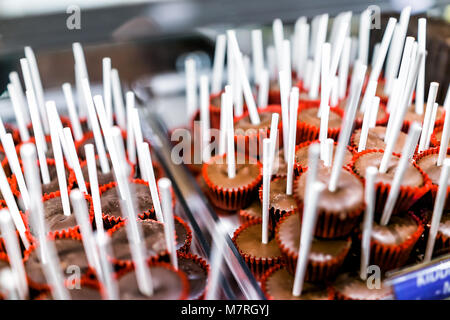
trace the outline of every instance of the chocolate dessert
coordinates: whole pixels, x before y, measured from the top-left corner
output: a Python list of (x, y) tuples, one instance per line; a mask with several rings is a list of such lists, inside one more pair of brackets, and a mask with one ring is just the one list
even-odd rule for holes
[[(112, 164), (108, 156), (108, 159), (109, 165), (111, 169), (109, 173), (103, 173), (101, 169), (100, 163), (97, 155), (96, 160), (97, 175), (98, 185), (101, 186), (115, 181)], [(88, 167), (86, 162), (82, 162), (84, 163), (81, 163), (81, 168), (83, 176), (85, 183), (89, 183), (89, 174)]]
[[(370, 128), (368, 133), (365, 150), (374, 149), (386, 149), (386, 144), (384, 141), (386, 134), (386, 127), (382, 126), (376, 126), (375, 128)], [(397, 153), (401, 153), (406, 142), (407, 136), (404, 132), (399, 132), (398, 138), (394, 147), (393, 152)], [(353, 134), (351, 139), (351, 143), (354, 148), (358, 149), (360, 140), (361, 133), (361, 129), (357, 129)]]
[[(320, 128), (320, 124), (321, 120), (317, 115), (319, 107), (300, 108), (298, 116), (298, 120), (302, 123), (308, 124), (314, 127)], [(328, 125), (328, 128), (340, 128), (343, 120), (341, 116), (332, 109), (330, 109)]]
[(264, 277), (262, 281), (262, 288), (267, 298), (271, 300), (329, 300), (329, 293), (326, 287), (306, 282), (304, 283), (302, 293), (300, 296), (294, 296), (292, 293), (294, 281), (294, 276), (287, 271), (286, 269), (279, 265), (271, 269)]
[(206, 287), (209, 267), (203, 259), (196, 255), (188, 254), (178, 253), (178, 264), (179, 270), (183, 271), (186, 275), (189, 283), (189, 300), (197, 300), (203, 296)]
[[(89, 266), (82, 241), (69, 238), (57, 238), (59, 239), (52, 240), (55, 246), (58, 256), (62, 273), (68, 278), (73, 275), (73, 269), (72, 272), (70, 266), (77, 266), (83, 275), (87, 271)], [(39, 257), (39, 247), (37, 247), (32, 250), (25, 253), (24, 260), (25, 270), (30, 280), (39, 285), (45, 285), (46, 281), (41, 265)]]
[(362, 280), (359, 276), (346, 273), (338, 276), (332, 287), (335, 294), (335, 298), (341, 300), (341, 299), (350, 300), (380, 300), (385, 299), (392, 294), (390, 287), (386, 286), (382, 286), (382, 284), (380, 288), (370, 288), (367, 282)]
[[(308, 260), (308, 264), (305, 281), (321, 281), (330, 279), (336, 275), (345, 259), (351, 247), (351, 242), (350, 238), (325, 240), (314, 238), (311, 247)], [(301, 231), (301, 223), (297, 213), (287, 216), (281, 220), (276, 231), (276, 240), (285, 259), (286, 263), (286, 270), (292, 274), (295, 274), (298, 256)]]
[[(443, 166), (437, 166), (437, 162), (439, 154), (439, 149), (434, 149), (434, 151), (429, 149), (426, 155), (422, 156), (419, 155), (419, 156), (416, 162), (419, 167), (426, 173), (431, 180), (433, 184), (437, 186), (439, 185), (439, 181), (442, 169)], [(449, 153), (450, 149), (447, 153), (448, 155)], [(450, 183), (450, 178), (449, 181)]]
[[(60, 190), (59, 185), (56, 168), (56, 165), (54, 164), (54, 160), (47, 160), (48, 168), (50, 179), (50, 183), (46, 184), (42, 184), (42, 192), (45, 194), (49, 194), (56, 191)], [(65, 170), (66, 182), (69, 187), (69, 182), (70, 170), (66, 167), (65, 166)]]
[[(315, 236), (325, 238), (343, 237), (349, 234), (357, 223), (364, 208), (364, 191), (362, 182), (353, 174), (344, 168), (341, 172), (336, 191), (332, 192), (326, 188), (321, 194), (317, 210), (318, 218), (315, 232)], [(295, 188), (294, 195), (298, 204), (299, 212), (303, 212), (303, 208), (308, 170), (296, 180), (294, 187)], [(318, 167), (317, 180), (328, 186), (331, 174), (332, 167), (326, 167), (319, 163)]]
[[(433, 256), (438, 256), (450, 253), (450, 212), (448, 211), (442, 214), (437, 233), (433, 252)], [(423, 252), (425, 252), (426, 244), (428, 240), (430, 226), (431, 226), (432, 215), (433, 211), (430, 209), (425, 209), (420, 212), (420, 215), (424, 224), (425, 230), (423, 238)]]
[(240, 210), (239, 211), (239, 215), (242, 223), (250, 222), (254, 221), (255, 222), (261, 223), (262, 221), (262, 207), (261, 203), (259, 199), (255, 199), (249, 206)]
[(48, 227), (48, 231), (63, 230), (71, 228), (77, 226), (77, 222), (75, 216), (72, 211), (70, 216), (65, 216), (63, 210), (62, 201), (60, 195), (53, 197), (44, 201), (43, 203), (44, 211), (44, 218)]
[(144, 295), (140, 292), (134, 270), (119, 276), (118, 281), (118, 287), (121, 300), (178, 300), (185, 299), (187, 291), (189, 290), (186, 277), (183, 273), (177, 272), (167, 265), (160, 264), (162, 265), (150, 265), (150, 273), (152, 278), (153, 290), (153, 296), (148, 296)]
[[(314, 141), (309, 141), (301, 144), (296, 147), (295, 156), (295, 164), (298, 166), (297, 171), (300, 173), (307, 169), (309, 159), (308, 157), (309, 149), (310, 145), (314, 143), (319, 143), (319, 139)], [(349, 147), (347, 147), (344, 154), (344, 166), (350, 164), (353, 157), (352, 149)], [(337, 142), (334, 143), (333, 152), (333, 156), (335, 155), (337, 147)]]

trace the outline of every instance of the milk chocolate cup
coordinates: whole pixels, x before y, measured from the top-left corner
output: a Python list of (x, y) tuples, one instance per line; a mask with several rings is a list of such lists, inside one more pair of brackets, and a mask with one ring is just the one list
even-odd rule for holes
[(248, 253), (244, 252), (239, 246), (237, 240), (242, 233), (248, 228), (258, 224), (258, 223), (254, 222), (250, 222), (240, 226), (234, 233), (232, 240), (237, 249), (256, 278), (260, 279), (267, 270), (272, 267), (282, 262), (282, 257), (278, 256), (258, 257)]
[(260, 162), (255, 162), (259, 169), (259, 175), (250, 183), (241, 187), (232, 187), (234, 188), (223, 187), (210, 180), (207, 172), (208, 166), (212, 165), (217, 159), (226, 157), (226, 155), (222, 155), (211, 158), (209, 162), (204, 164), (202, 170), (202, 176), (207, 186), (207, 194), (213, 205), (223, 210), (232, 211), (238, 210), (247, 206), (256, 194), (259, 186), (262, 180), (262, 166)]
[(424, 230), (422, 222), (413, 214), (410, 211), (408, 214), (417, 224), (417, 229), (412, 236), (402, 243), (398, 244), (390, 245), (383, 244), (373, 240), (371, 241), (370, 258), (370, 262), (375, 265), (379, 266), (381, 270), (386, 271), (398, 268), (404, 266), (407, 262), (414, 247), (416, 243), (422, 234)]
[[(433, 207), (435, 202), (439, 186), (432, 182), (429, 187), (429, 191), (425, 194), (423, 196), (419, 201), (429, 208)], [(430, 148), (420, 153), (415, 155), (414, 158), (418, 167), (422, 169), (420, 165), (420, 160), (430, 155), (437, 155), (440, 151), (440, 147), (433, 147), (435, 148)], [(447, 199), (445, 203), (444, 210), (450, 210), (450, 197), (448, 196), (450, 192), (450, 185), (447, 188), (447, 194), (446, 199)], [(447, 150), (447, 155), (450, 154), (450, 147)]]
[[(420, 199), (428, 192), (432, 183), (428, 176), (415, 162), (410, 163), (421, 173), (423, 179), (423, 183), (420, 187), (404, 186), (400, 186), (400, 192), (393, 211), (393, 214), (402, 212), (406, 212)], [(382, 213), (391, 188), (391, 184), (380, 182), (375, 184), (376, 197), (375, 204), (375, 213), (377, 217)], [(355, 166), (356, 161), (365, 154), (377, 152), (384, 153), (384, 150), (380, 149), (369, 149), (355, 154), (350, 165), (354, 173), (365, 183), (365, 179), (363, 177), (363, 173), (358, 171)], [(400, 157), (401, 155), (393, 153), (393, 155)]]
[[(331, 259), (327, 261), (308, 261), (308, 263), (305, 277), (305, 281), (312, 282), (316, 282), (325, 281), (337, 275), (351, 247), (351, 240), (349, 236), (346, 240), (348, 244), (347, 248)], [(287, 271), (293, 275), (295, 275), (298, 257), (298, 251), (288, 247), (282, 240), (281, 236), (280, 229), (284, 221), (289, 218), (292, 214), (284, 216), (280, 221), (275, 232), (275, 237), (283, 257)]]

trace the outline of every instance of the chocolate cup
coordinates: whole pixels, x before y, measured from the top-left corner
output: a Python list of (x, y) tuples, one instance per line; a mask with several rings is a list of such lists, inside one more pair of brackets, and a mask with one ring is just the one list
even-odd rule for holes
[(177, 252), (179, 269), (185, 273), (189, 282), (189, 300), (203, 300), (206, 292), (205, 292), (207, 284), (207, 279), (209, 272), (210, 267), (209, 266), (204, 259), (197, 255), (191, 254), (189, 253)]
[(377, 289), (369, 289), (366, 283), (365, 283), (360, 279), (359, 275), (346, 273), (340, 275), (336, 280), (330, 287), (334, 299), (339, 300), (382, 300), (389, 297), (392, 293), (388, 286), (383, 288)]
[[(232, 240), (237, 249), (256, 278), (260, 279), (268, 269), (282, 262), (282, 258), (280, 254), (280, 256), (276, 256), (258, 257), (244, 251), (239, 247), (238, 243), (238, 239), (241, 234), (248, 228), (259, 224), (254, 222), (250, 222), (240, 226), (234, 233)], [(270, 241), (274, 241), (273, 239)]]

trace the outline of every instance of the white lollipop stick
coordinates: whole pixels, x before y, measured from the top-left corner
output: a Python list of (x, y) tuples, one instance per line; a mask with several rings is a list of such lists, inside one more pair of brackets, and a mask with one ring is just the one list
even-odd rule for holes
[[(291, 90), (292, 89), (288, 87), (287, 74), (285, 70), (279, 72), (280, 97), (281, 101), (281, 109), (283, 136), (283, 142), (288, 144), (289, 138), (289, 95)], [(288, 159), (288, 155), (285, 151), (285, 162), (287, 163)]]
[(36, 103), (33, 92), (27, 90), (26, 93), (27, 98), (30, 110), (30, 114), (32, 119), (34, 135), (35, 135), (35, 141), (38, 153), (39, 163), (43, 184), (47, 184), (50, 183), (50, 177), (47, 164), (46, 158), (46, 154), (45, 154), (47, 147), (40, 123), (39, 116)]
[(344, 43), (343, 51), (342, 54), (342, 58), (340, 59), (338, 75), (339, 81), (339, 97), (340, 99), (344, 99), (346, 95), (347, 87), (348, 75), (350, 55), (351, 43), (351, 39), (350, 37), (346, 37)]
[(446, 98), (444, 102), (445, 118), (444, 122), (443, 131), (440, 143), (440, 147), (437, 165), (440, 166), (443, 164), (445, 157), (446, 159), (448, 145), (450, 137), (450, 84), (447, 90)]
[(122, 130), (126, 130), (126, 121), (125, 110), (122, 91), (121, 86), (119, 75), (117, 69), (111, 69), (111, 80), (113, 99), (115, 110), (116, 120), (118, 125)]
[(375, 65), (379, 51), (381, 44), (382, 43), (378, 42), (374, 45), (373, 51), (371, 63), (371, 64), (372, 69)]
[(265, 69), (261, 69), (259, 77), (260, 77), (259, 81), (258, 98), (258, 108), (262, 109), (268, 106), (268, 96), (270, 83), (269, 72)]
[(303, 85), (305, 89), (309, 91), (311, 86), (313, 70), (314, 66), (314, 62), (311, 58), (306, 61), (305, 74)]
[(429, 149), (430, 144), (431, 136), (433, 132), (436, 119), (437, 111), (439, 106), (440, 105), (436, 102), (433, 107), (432, 115), (429, 123), (427, 137), (425, 144), (425, 149)]
[[(234, 77), (231, 81), (232, 87), (233, 102), (235, 109), (234, 107), (234, 112), (236, 117), (240, 117), (243, 113), (243, 90), (240, 77), (240, 73), (237, 69), (237, 62), (232, 63), (232, 65), (235, 69), (232, 73)], [(235, 60), (234, 56), (233, 55), (233, 60)]]
[(164, 222), (164, 218), (162, 212), (160, 200), (157, 187), (156, 182), (151, 156), (149, 144), (145, 142), (141, 142), (143, 143), (138, 144), (138, 152), (143, 160), (143, 166), (141, 166), (141, 170), (146, 171), (147, 181), (149, 185), (150, 193), (152, 198), (153, 206), (155, 210), (155, 214), (158, 221)]
[(376, 126), (377, 117), (380, 103), (380, 98), (375, 96), (372, 100), (372, 102), (370, 114), (370, 122), (369, 127), (372, 128)]
[(104, 285), (106, 293), (106, 299), (111, 300), (119, 300), (119, 295), (116, 278), (114, 277), (113, 268), (109, 260), (108, 261), (108, 256), (112, 256), (111, 252), (110, 243), (110, 238), (108, 234), (102, 231), (98, 230), (95, 235), (96, 241), (96, 247), (99, 259), (101, 265), (102, 275), (102, 282)]
[(78, 113), (76, 109), (75, 104), (73, 97), (72, 90), (70, 83), (64, 83), (62, 86), (63, 91), (68, 110), (72, 128), (73, 130), (74, 136), (76, 141), (80, 141), (83, 137), (83, 133), (79, 119)]
[(90, 185), (90, 193), (92, 197), (95, 221), (97, 230), (102, 233), (104, 232), (101, 203), (100, 198), (98, 181), (96, 160), (95, 159), (94, 145), (88, 143), (85, 147), (85, 152), (88, 170), (89, 179)]
[[(123, 183), (123, 190), (124, 198), (121, 202), (121, 208), (127, 218), (126, 229), (129, 244), (133, 261), (135, 265), (136, 275), (140, 292), (145, 295), (150, 296), (153, 294), (154, 290), (152, 278), (150, 272), (150, 270), (146, 261), (146, 257), (147, 253), (146, 244), (142, 237), (142, 231), (139, 224), (137, 223), (136, 206), (135, 200), (133, 196), (134, 192), (129, 183)], [(127, 177), (125, 170), (115, 171), (116, 176), (120, 176), (120, 181), (126, 181)]]
[(246, 75), (243, 60), (239, 48), (237, 41), (235, 32), (230, 29), (227, 33), (229, 38), (228, 40), (233, 52), (235, 59), (236, 67), (236, 71), (240, 73), (241, 86), (242, 84), (245, 100), (246, 104), (247, 102), (247, 107), (252, 124), (256, 125), (260, 123), (260, 121), (256, 106), (254, 99), (248, 79)]
[(16, 236), (13, 223), (8, 209), (2, 209), (0, 212), (0, 228), (1, 232), (9, 259), (13, 272), (14, 277), (15, 277), (20, 298), (21, 300), (27, 299), (28, 295), (28, 287), (27, 280), (23, 263), (22, 258), (20, 246)]
[[(320, 154), (320, 144), (318, 143), (312, 143), (308, 149), (308, 165), (307, 176), (306, 181), (307, 179), (307, 185), (311, 185), (316, 181), (317, 177), (318, 170), (318, 166)], [(305, 188), (305, 193), (304, 198), (306, 199), (310, 199), (311, 188)]]
[(37, 62), (33, 51), (31, 47), (25, 47), (25, 57), (28, 62), (29, 68), (31, 75), (35, 95), (42, 122), (43, 128), (45, 133), (48, 134), (49, 132), (49, 124), (47, 120), (47, 116), (45, 108), (45, 103), (43, 87), (39, 73)]
[(203, 158), (202, 156), (204, 162), (208, 162), (211, 155), (211, 151), (209, 150), (210, 136), (210, 120), (209, 107), (210, 103), (209, 88), (209, 78), (205, 75), (200, 76), (200, 113), (201, 125), (202, 147), (202, 152)]
[[(82, 47), (80, 43), (73, 43), (72, 47), (74, 56), (75, 64), (75, 74), (77, 97), (78, 95), (79, 113), (80, 117), (85, 117), (87, 112), (87, 102), (85, 101), (85, 97), (83, 91), (84, 91), (82, 83), (82, 79), (86, 78), (89, 81), (88, 71), (86, 65), (85, 58)], [(90, 125), (89, 121), (87, 125)]]
[(134, 136), (136, 144), (136, 145), (141, 143), (145, 140), (143, 140), (143, 135), (140, 120), (139, 116), (139, 112), (137, 108), (133, 108), (131, 111), (132, 122), (134, 123), (133, 130), (134, 128)]
[[(51, 136), (52, 146), (55, 162), (57, 175), (61, 198), (64, 216), (70, 216), (71, 212), (69, 198), (68, 194), (67, 183), (64, 165), (63, 154), (62, 154), (60, 138), (58, 132), (57, 126), (52, 125), (50, 128), (50, 132)], [(58, 117), (56, 107), (54, 101), (48, 101), (46, 104), (47, 112), (48, 117), (49, 115), (49, 123), (54, 123)]]
[(271, 170), (269, 171), (272, 176), (273, 165), (275, 160), (275, 153), (277, 144), (278, 128), (279, 118), (279, 114), (277, 113), (273, 113), (272, 115), (270, 131), (270, 147), (271, 145), (270, 154), (271, 158), (270, 161)]
[(366, 169), (365, 182), (365, 200), (366, 206), (363, 223), (362, 239), (361, 244), (361, 256), (360, 273), (360, 277), (363, 281), (367, 279), (367, 268), (369, 264), (370, 252), (370, 242), (371, 238), (372, 228), (375, 206), (375, 180), (377, 173), (377, 169), (371, 166)]
[(12, 171), (16, 178), (18, 185), (23, 201), (25, 209), (28, 210), (30, 203), (30, 199), (27, 187), (26, 186), (23, 174), (16, 151), (16, 150), (12, 136), (9, 132), (8, 134), (0, 137), (10, 167)]
[[(320, 105), (318, 111), (317, 116), (322, 118), (322, 113), (326, 107), (329, 103), (330, 93), (330, 77), (329, 72), (330, 68), (331, 46), (329, 43), (323, 43), (321, 51), (322, 56), (321, 59), (321, 75), (320, 79), (321, 83), (320, 100)], [(325, 120), (328, 122), (328, 119)]]
[(121, 174), (118, 174), (118, 172), (126, 171), (126, 159), (121, 130), (115, 126), (111, 128), (110, 132), (107, 137), (107, 141), (109, 142), (111, 152), (110, 153), (110, 158), (113, 165), (114, 171), (114, 175), (118, 184), (120, 194), (122, 199), (126, 199), (125, 189), (128, 179), (127, 177), (123, 178)]
[(281, 70), (284, 70), (286, 73), (286, 78), (288, 82), (288, 87), (291, 88), (292, 86), (292, 80), (291, 59), (291, 50), (290, 41), (288, 40), (283, 40), (282, 47), (282, 55), (283, 53), (282, 60), (282, 65)]
[(420, 133), (422, 129), (418, 123), (414, 122), (411, 126), (409, 131), (407, 140), (404, 147), (402, 151), (402, 155), (398, 164), (394, 177), (390, 191), (385, 205), (381, 219), (381, 225), (387, 225), (389, 221), (391, 216), (400, 191), (401, 184), (407, 168), (414, 153), (419, 137)]
[(384, 152), (383, 157), (380, 164), (379, 171), (383, 173), (387, 171), (388, 164), (392, 155), (393, 150), (399, 134), (403, 121), (404, 116), (408, 107), (409, 92), (413, 89), (414, 83), (417, 76), (419, 67), (421, 62), (426, 53), (420, 52), (418, 58), (415, 60), (414, 65), (411, 71), (411, 77), (408, 76), (408, 81), (407, 88), (406, 92), (402, 95), (402, 102), (399, 106), (398, 114), (395, 117), (392, 129), (389, 133), (389, 139)]
[(319, 87), (320, 69), (322, 54), (321, 55), (322, 46), (325, 42), (328, 22), (328, 14), (323, 14), (320, 19), (315, 47), (314, 65), (312, 74), (311, 85), (310, 89), (309, 94), (310, 99), (317, 99), (318, 97)]
[(309, 256), (317, 219), (317, 207), (321, 192), (326, 188), (321, 182), (315, 182), (311, 185), (307, 185), (311, 190), (310, 197), (306, 199), (303, 214), (301, 229), (300, 241), (297, 264), (292, 293), (293, 296), (300, 296), (302, 292)]
[(171, 181), (166, 178), (162, 178), (158, 181), (158, 185), (161, 195), (161, 199), (162, 211), (164, 215), (164, 227), (166, 243), (168, 249), (170, 253), (171, 262), (175, 269), (178, 269), (178, 264), (176, 248), (175, 239), (174, 219), (172, 207)]
[(126, 93), (126, 103), (127, 125), (127, 151), (128, 159), (129, 159), (131, 163), (135, 164), (136, 162), (136, 147), (134, 135), (132, 115), (132, 111), (135, 107), (135, 97), (134, 93), (130, 91)]
[(264, 61), (263, 46), (262, 31), (259, 29), (255, 30), (252, 30), (251, 34), (252, 46), (253, 71), (254, 76), (255, 84), (261, 85), (261, 73), (264, 68)]
[(65, 140), (68, 147), (69, 157), (71, 158), (72, 168), (74, 171), (78, 186), (81, 191), (87, 194), (87, 190), (85, 182), (81, 168), (80, 163), (75, 146), (70, 128), (69, 129), (68, 127), (63, 129), (64, 136), (63, 137)]
[(444, 162), (439, 181), (439, 185), (437, 194), (434, 206), (430, 228), (424, 260), (424, 262), (428, 262), (431, 260), (434, 248), (436, 237), (443, 212), (445, 203), (447, 198), (447, 193), (448, 181), (450, 170), (450, 159), (446, 159)]
[(71, 159), (66, 141), (64, 137), (63, 128), (63, 126), (54, 101), (52, 101), (52, 104), (55, 105), (55, 114), (54, 121), (51, 125), (56, 127), (63, 153), (70, 167), (73, 167), (73, 164), (71, 163)]
[(92, 97), (88, 79), (84, 78), (82, 81), (84, 97), (87, 105), (88, 117), (90, 123), (92, 128), (95, 143), (97, 151), (99, 158), (100, 166), (103, 173), (109, 173), (110, 171), (109, 163), (106, 154), (106, 152), (97, 117), (95, 110), (95, 108)]
[(277, 74), (276, 59), (276, 51), (274, 47), (269, 45), (266, 49), (267, 65), (268, 70), (270, 79), (276, 79)]
[(306, 64), (308, 56), (309, 44), (309, 38), (310, 26), (306, 23), (301, 23), (298, 29), (298, 38), (297, 42), (298, 44), (297, 63), (296, 68), (298, 77), (303, 80), (305, 79), (306, 72)]
[(358, 58), (364, 65), (368, 65), (369, 46), (370, 28), (371, 19), (369, 10), (366, 10), (361, 13), (360, 17), (359, 28), (358, 54)]
[[(368, 134), (370, 126), (371, 117), (372, 115), (373, 109), (371, 106), (370, 108), (366, 108), (364, 112), (363, 121), (361, 129), (359, 145), (358, 148), (358, 152), (365, 150), (367, 141)], [(373, 101), (374, 97), (372, 100)]]
[(359, 71), (356, 77), (355, 89), (351, 98), (349, 106), (345, 115), (344, 122), (343, 121), (341, 132), (339, 136), (337, 148), (334, 158), (332, 170), (330, 180), (328, 187), (330, 192), (335, 192), (337, 188), (339, 177), (342, 171), (342, 167), (343, 165), (345, 152), (349, 141), (353, 123), (355, 118), (358, 104), (363, 82), (365, 76), (366, 66), (363, 66)]
[(360, 108), (361, 112), (365, 112), (366, 109), (369, 108), (372, 102), (373, 97), (375, 96), (378, 82), (377, 80), (369, 80), (368, 85), (365, 92)]
[(428, 130), (432, 116), (435, 100), (436, 102), (437, 93), (439, 85), (437, 82), (432, 82), (429, 89), (427, 103), (424, 120), (423, 123), (423, 131), (420, 139), (419, 146), (419, 152), (425, 151), (426, 147), (426, 142), (428, 135)]
[(282, 60), (283, 54), (282, 55), (283, 50), (282, 45), (284, 38), (283, 22), (279, 19), (275, 19), (272, 25), (274, 41), (276, 56), (276, 66), (278, 70), (278, 71), (282, 70), (282, 66), (283, 64)]
[[(333, 54), (331, 57), (329, 76), (330, 80), (329, 81), (333, 79), (336, 75), (344, 45), (346, 34), (347, 36), (349, 26), (349, 22), (351, 15), (345, 17), (345, 21), (342, 21), (342, 23), (339, 23), (339, 28), (337, 32), (337, 37), (335, 45), (332, 46), (332, 50)], [(332, 87), (328, 87), (328, 91), (330, 91)]]
[(20, 101), (21, 99), (18, 95), (16, 89), (12, 84), (8, 84), (7, 87), (8, 91), (12, 104), (15, 115), (16, 120), (20, 135), (22, 141), (28, 141), (30, 138), (28, 130), (26, 124), (25, 116), (24, 115), (23, 108)]
[(96, 245), (91, 225), (89, 219), (89, 214), (84, 195), (80, 190), (76, 189), (71, 192), (70, 196), (71, 202), (73, 206), (73, 211), (77, 222), (80, 227), (82, 238), (83, 246), (85, 250), (87, 259), (90, 266), (94, 267), (100, 279), (104, 278), (101, 271), (101, 267), (98, 255), (95, 249)]
[(389, 53), (388, 59), (388, 63), (386, 69), (386, 74), (385, 93), (390, 94), (391, 84), (391, 83), (396, 76), (398, 71), (401, 56), (406, 35), (411, 11), (411, 7), (408, 6), (403, 9), (400, 16), (399, 24), (398, 33), (397, 37), (394, 37), (393, 46)]
[(234, 134), (233, 111), (231, 98), (229, 95), (227, 98), (227, 103), (225, 107), (227, 120), (226, 119), (227, 131), (227, 154), (226, 152), (227, 168), (228, 178), (233, 179), (236, 175), (236, 161), (235, 157)]
[[(416, 89), (415, 106), (415, 112), (420, 115), (422, 115), (424, 110), (424, 99), (425, 77), (425, 61), (423, 61), (420, 66)], [(418, 18), (418, 50), (422, 51), (426, 51), (426, 26), (427, 22), (426, 18)]]
[(339, 85), (338, 76), (334, 76), (331, 80), (330, 82), (331, 86), (330, 101), (330, 105), (334, 107), (337, 106), (338, 106), (339, 100)]
[[(393, 92), (397, 92), (400, 94), (398, 95), (391, 95), (388, 99), (387, 110), (389, 114), (390, 112), (389, 121), (387, 125), (387, 132), (389, 132), (389, 129), (392, 125), (395, 119), (396, 112), (399, 108), (398, 109), (398, 105), (396, 106), (397, 99), (401, 99), (401, 85), (400, 80), (397, 78), (393, 80), (393, 85), (392, 83), (393, 88)], [(385, 141), (386, 143), (387, 139), (385, 136)]]
[(330, 138), (329, 138), (325, 140), (323, 148), (324, 155), (323, 156), (324, 165), (327, 167), (331, 167), (332, 164), (334, 144), (334, 140)]
[(196, 65), (195, 60), (190, 58), (185, 61), (186, 91), (186, 108), (188, 120), (192, 118), (197, 109), (197, 84)]
[(286, 195), (292, 195), (293, 189), (293, 169), (295, 158), (296, 133), (297, 127), (297, 115), (299, 95), (299, 91), (297, 87), (292, 89), (290, 96), (290, 110), (289, 114), (290, 114), (289, 118), (290, 122), (289, 127), (289, 138), (287, 148), (288, 157), (287, 170), (287, 176)]
[(9, 74), (9, 78), (11, 83), (15, 90), (14, 90), (17, 96), (18, 100), (18, 106), (20, 107), (22, 116), (22, 121), (25, 123), (29, 123), (31, 120), (27, 111), (27, 109), (26, 104), (27, 104), (25, 96), (18, 73), (14, 71)]
[(226, 109), (227, 101), (227, 94), (225, 91), (221, 96), (220, 120), (220, 124), (219, 145), (219, 155), (223, 155), (226, 151), (227, 147), (226, 133), (227, 127), (226, 121), (227, 121)]
[(226, 36), (222, 34), (216, 37), (216, 42), (214, 59), (213, 68), (212, 80), (211, 89), (212, 94), (216, 94), (220, 92), (222, 87), (222, 82), (224, 66), (225, 53), (226, 43)]
[(268, 233), (269, 211), (269, 199), (270, 191), (271, 165), (270, 163), (271, 157), (270, 153), (271, 143), (270, 139), (263, 139), (263, 181), (262, 192), (263, 196), (262, 203), (262, 234), (261, 238), (262, 240), (262, 244), (267, 244), (269, 240)]
[(111, 126), (113, 123), (113, 114), (112, 105), (111, 72), (111, 59), (108, 57), (102, 59), (103, 75), (103, 96), (105, 107), (107, 117), (110, 124)]

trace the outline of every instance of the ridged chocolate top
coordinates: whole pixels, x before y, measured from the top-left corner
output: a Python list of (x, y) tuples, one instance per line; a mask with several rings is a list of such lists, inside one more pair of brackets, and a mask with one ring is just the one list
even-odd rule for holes
[[(119, 191), (117, 187), (113, 187), (103, 192), (100, 198), (103, 213), (106, 214), (118, 217), (122, 217), (122, 213), (120, 203)], [(152, 209), (153, 205), (151, 195), (148, 186), (142, 184), (134, 183), (130, 183), (131, 190), (131, 194), (135, 196), (136, 198), (137, 207), (140, 213), (148, 211)]]
[(270, 258), (279, 257), (281, 253), (275, 240), (271, 239), (267, 244), (262, 244), (262, 224), (255, 224), (250, 226), (243, 230), (235, 240), (238, 248), (242, 253), (251, 255), (258, 258)]
[(246, 186), (252, 183), (259, 178), (261, 173), (260, 167), (256, 164), (248, 163), (240, 164), (236, 164), (236, 174), (234, 178), (229, 178), (227, 168), (226, 158), (220, 157), (216, 158), (214, 163), (210, 163), (207, 167), (206, 173), (208, 177), (214, 185), (223, 187), (224, 188), (238, 188)]

